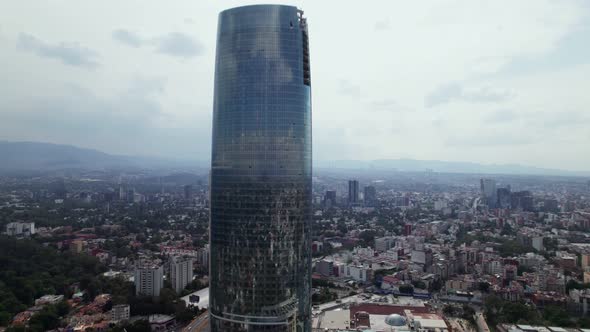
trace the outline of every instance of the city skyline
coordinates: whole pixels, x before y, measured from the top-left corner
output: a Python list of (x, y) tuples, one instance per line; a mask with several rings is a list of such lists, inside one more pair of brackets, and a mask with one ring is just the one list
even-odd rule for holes
[[(324, 23), (310, 28), (315, 37), (310, 47), (315, 86), (314, 144), (317, 160), (357, 159), (361, 160), (406, 158), (428, 160), (471, 161), (481, 163), (514, 163), (541, 167), (580, 170), (590, 170), (590, 157), (583, 153), (590, 139), (586, 129), (590, 118), (584, 111), (589, 99), (584, 90), (590, 50), (584, 40), (590, 25), (588, 4), (581, 1), (538, 1), (510, 3), (441, 2), (434, 6), (377, 2), (370, 6), (339, 5), (339, 16), (331, 15), (334, 2), (293, 2)], [(239, 4), (226, 2), (202, 3), (181, 2), (166, 8), (157, 3), (142, 3), (140, 15), (133, 15), (139, 8), (133, 3), (118, 4), (114, 13), (112, 3), (85, 5), (69, 2), (59, 5), (18, 1), (1, 5), (0, 45), (3, 61), (12, 65), (0, 68), (0, 89), (6, 94), (0, 105), (0, 139), (51, 142), (93, 148), (111, 153), (180, 157), (210, 154), (211, 106), (216, 13)], [(350, 39), (356, 40), (356, 47), (350, 47)]]
[(587, 82), (590, 71), (590, 3), (586, 0), (526, 0), (518, 1), (450, 0), (404, 3), (386, 1), (360, 2), (298, 0), (274, 4), (177, 0), (170, 5), (155, 1), (47, 2), (23, 1), (0, 4), (0, 64), (0, 124), (0, 331), (79, 331), (292, 332), (341, 331), (454, 332), (590, 332), (590, 156), (586, 152), (590, 141)]

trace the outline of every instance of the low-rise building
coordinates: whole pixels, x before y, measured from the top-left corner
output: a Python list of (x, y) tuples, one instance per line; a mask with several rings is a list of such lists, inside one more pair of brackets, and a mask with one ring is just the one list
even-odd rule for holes
[(349, 277), (355, 280), (356, 281), (367, 282), (371, 281), (373, 276), (372, 269), (366, 266), (358, 265), (360, 266), (354, 265), (347, 265), (345, 271), (345, 277)]
[(35, 300), (35, 306), (49, 305), (53, 305), (63, 301), (64, 297), (63, 295), (45, 295)]
[(166, 315), (158, 314), (154, 314), (156, 315), (150, 315), (148, 319), (150, 325), (151, 331), (167, 331), (173, 326), (176, 324), (174, 317)]
[(115, 305), (112, 307), (111, 314), (111, 321), (116, 322), (128, 320), (130, 316), (130, 305), (126, 304), (118, 304), (120, 305)]
[(332, 276), (334, 273), (334, 262), (330, 260), (326, 260), (322, 259), (316, 263), (316, 272), (322, 275), (323, 276)]

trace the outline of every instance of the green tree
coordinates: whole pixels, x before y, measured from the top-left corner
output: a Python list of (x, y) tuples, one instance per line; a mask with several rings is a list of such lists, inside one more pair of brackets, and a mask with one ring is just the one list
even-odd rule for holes
[(121, 325), (116, 326), (109, 331), (116, 332), (139, 332), (150, 331), (151, 329), (149, 322), (146, 320), (138, 320), (131, 323), (129, 323)]
[(184, 308), (175, 313), (175, 316), (176, 320), (182, 323), (187, 323), (190, 321), (195, 317), (201, 313), (201, 311), (196, 307), (193, 307), (189, 308)]
[(5, 326), (9, 323), (11, 318), (11, 314), (5, 311), (0, 311), (0, 326)]
[(540, 324), (544, 323), (536, 309), (522, 302), (512, 302), (506, 301), (495, 295), (490, 295), (486, 297), (484, 307), (485, 305), (485, 313), (488, 323), (493, 326), (502, 323), (509, 323)]
[(65, 301), (61, 301), (55, 305), (56, 312), (58, 316), (62, 317), (68, 314), (70, 310), (70, 308), (69, 304)]
[(438, 278), (437, 278), (433, 280), (429, 287), (430, 292), (434, 292), (439, 291), (442, 289), (442, 280)]
[(580, 328), (582, 328), (586, 329), (590, 328), (590, 317), (583, 317), (579, 319), (577, 323)]
[(512, 235), (514, 234), (514, 230), (513, 229), (508, 223), (504, 223), (502, 230), (500, 234), (504, 236), (508, 235)]
[[(0, 236), (0, 294), (0, 312), (4, 311), (12, 315), (25, 309), (33, 304), (35, 298), (48, 294), (66, 294), (69, 285), (79, 281), (83, 289), (91, 290), (91, 286), (98, 275), (105, 271), (106, 267), (95, 258), (90, 256), (73, 254), (68, 252), (59, 253), (55, 248), (42, 246), (33, 239), (19, 240), (4, 236)], [(62, 306), (59, 310), (65, 310)]]
[(499, 248), (499, 252), (502, 257), (513, 256), (514, 256), (526, 253), (533, 250), (533, 249), (529, 247), (529, 248), (523, 246), (515, 240), (504, 240)]
[(456, 314), (456, 310), (454, 306), (450, 305), (445, 305), (443, 308), (443, 313), (447, 316), (455, 316)]
[(348, 228), (344, 220), (339, 220), (337, 226), (338, 231), (342, 234), (346, 234), (348, 232)]
[(555, 238), (546, 237), (544, 238), (543, 239), (543, 245), (545, 249), (546, 252), (556, 251), (558, 248), (558, 240)]
[(548, 321), (550, 325), (564, 327), (571, 327), (576, 324), (570, 319), (570, 315), (568, 313), (564, 308), (552, 306), (546, 306), (543, 311), (543, 318)]
[(417, 281), (412, 282), (412, 284), (414, 287), (415, 288), (422, 289), (426, 289), (427, 287), (426, 283), (425, 282), (421, 280), (417, 280)]
[(318, 293), (314, 293), (312, 296), (312, 303), (315, 304), (319, 304), (329, 302), (334, 300), (338, 297), (336, 293), (330, 292), (329, 288), (322, 288), (320, 292)]
[(478, 285), (478, 290), (482, 292), (483, 293), (489, 293), (490, 288), (490, 284), (487, 282), (479, 282)]
[(461, 318), (462, 318), (469, 322), (473, 324), (475, 324), (475, 320), (474, 315), (475, 315), (475, 311), (473, 308), (466, 304), (465, 303), (462, 307), (462, 313)]
[(399, 292), (401, 293), (408, 294), (412, 294), (414, 291), (414, 287), (411, 285), (405, 284), (400, 286), (399, 287)]
[(57, 313), (55, 306), (49, 305), (44, 307), (41, 311), (32, 316), (29, 322), (29, 324), (32, 330), (41, 331), (45, 331), (54, 329), (58, 327), (60, 322), (60, 319)]
[(589, 289), (590, 287), (590, 283), (580, 283), (572, 279), (571, 279), (567, 282), (566, 287), (566, 292), (569, 293), (571, 289)]
[(360, 238), (364, 245), (369, 246), (374, 246), (374, 241), (376, 233), (376, 231), (374, 230), (364, 230), (366, 231), (362, 231), (359, 235), (359, 239)]

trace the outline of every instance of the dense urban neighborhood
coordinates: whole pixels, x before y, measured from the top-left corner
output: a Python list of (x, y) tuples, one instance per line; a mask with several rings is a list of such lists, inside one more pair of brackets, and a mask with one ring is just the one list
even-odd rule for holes
[[(560, 331), (589, 328), (590, 266), (590, 183), (585, 178), (437, 173), (433, 172), (351, 172), (318, 170), (314, 178), (312, 307), (314, 329), (321, 331), (371, 330), (468, 331)], [(4, 233), (0, 238), (0, 325), (7, 331), (203, 331), (207, 330), (209, 247), (208, 175), (204, 173), (137, 171), (68, 171), (5, 175), (0, 178), (0, 220)]]

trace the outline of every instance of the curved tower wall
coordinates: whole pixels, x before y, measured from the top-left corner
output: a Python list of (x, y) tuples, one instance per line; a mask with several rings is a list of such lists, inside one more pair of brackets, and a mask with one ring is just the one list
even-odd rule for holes
[(220, 12), (218, 25), (214, 103), (211, 180), (210, 275), (210, 325), (212, 331), (311, 331), (311, 224), (312, 176), (311, 97), (307, 28), (303, 13), (295, 7), (278, 5), (257, 5), (236, 8)]

